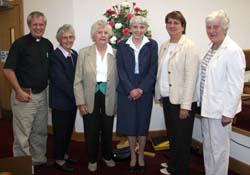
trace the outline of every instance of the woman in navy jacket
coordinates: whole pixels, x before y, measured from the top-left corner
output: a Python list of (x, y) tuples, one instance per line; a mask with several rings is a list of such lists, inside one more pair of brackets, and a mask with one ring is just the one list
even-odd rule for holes
[(77, 52), (71, 49), (73, 45), (75, 39), (74, 28), (70, 25), (66, 24), (58, 29), (56, 37), (60, 44), (54, 52), (49, 59), (50, 71), (49, 94), (49, 103), (52, 110), (52, 119), (54, 139), (54, 156), (56, 161), (55, 164), (57, 168), (63, 171), (72, 172), (74, 169), (71, 164), (76, 163), (77, 159), (70, 157), (67, 153), (75, 121), (77, 108), (75, 102), (73, 88), (75, 69), (76, 61), (78, 56)]
[(139, 143), (138, 163), (140, 172), (145, 172), (144, 149), (148, 132), (150, 121), (152, 107), (154, 86), (156, 78), (158, 55), (158, 47), (156, 41), (147, 38), (144, 35), (147, 30), (148, 25), (144, 17), (136, 16), (130, 20), (130, 29), (133, 35), (128, 40), (119, 44), (117, 50), (117, 67), (119, 79), (118, 89), (118, 102), (117, 125), (117, 132), (128, 136), (129, 144), (131, 153), (130, 168), (130, 172), (134, 174), (137, 161), (136, 159), (135, 146), (137, 139)]

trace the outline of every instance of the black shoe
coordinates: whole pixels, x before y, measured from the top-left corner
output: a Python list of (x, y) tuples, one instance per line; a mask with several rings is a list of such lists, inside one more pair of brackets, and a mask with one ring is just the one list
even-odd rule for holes
[(138, 171), (142, 174), (144, 174), (146, 171), (146, 162), (144, 160), (144, 165), (138, 165)]
[(137, 169), (136, 165), (134, 166), (129, 166), (129, 171), (131, 174), (135, 174), (136, 172), (136, 167)]
[(72, 164), (76, 164), (79, 160), (79, 158), (73, 157), (68, 157), (68, 159), (65, 159), (66, 162)]
[(74, 167), (71, 166), (65, 162), (63, 165), (58, 165), (60, 164), (55, 163), (55, 167), (60, 170), (66, 172), (73, 172), (74, 171)]
[(34, 168), (38, 168), (47, 167), (53, 166), (55, 162), (53, 161), (55, 160), (47, 160), (46, 162), (42, 163), (38, 164), (40, 163), (34, 165)]
[(140, 173), (144, 174), (146, 171), (146, 166), (145, 165), (143, 166), (139, 166), (138, 169)]

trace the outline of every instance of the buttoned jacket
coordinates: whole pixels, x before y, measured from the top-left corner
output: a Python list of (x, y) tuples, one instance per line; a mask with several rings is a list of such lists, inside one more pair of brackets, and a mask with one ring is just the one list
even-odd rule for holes
[(74, 76), (75, 72), (75, 68), (72, 64), (73, 60), (74, 66), (76, 64), (78, 55), (76, 51), (72, 50), (71, 49), (72, 54), (72, 62), (71, 59), (69, 58), (65, 58), (65, 57), (62, 52), (58, 47), (54, 52), (49, 58), (49, 68), (50, 72), (49, 81), (49, 103), (50, 107), (55, 109), (62, 110), (71, 110), (76, 108), (75, 99), (73, 91)]
[[(74, 86), (74, 92), (77, 106), (78, 105), (83, 105), (83, 104), (87, 105), (89, 113), (92, 113), (94, 108), (95, 91), (96, 85), (96, 48), (95, 44), (88, 47), (80, 49), (76, 67)], [(107, 77), (107, 86), (105, 100), (105, 111), (108, 116), (111, 116), (115, 114), (116, 110), (117, 95), (116, 91), (117, 81), (117, 72), (116, 65), (115, 50), (113, 50), (113, 54), (108, 53), (107, 58), (107, 64), (108, 68)]]
[[(134, 73), (135, 69), (135, 56), (134, 51), (126, 42), (126, 41), (123, 42), (118, 45), (117, 54), (117, 65), (119, 77), (119, 83), (117, 89), (118, 93), (121, 93), (125, 95), (129, 95), (130, 91), (136, 88), (138, 88), (142, 89), (144, 94), (146, 93), (153, 94), (156, 78), (157, 69), (158, 53), (158, 46), (155, 40), (149, 39), (149, 42), (148, 42), (141, 48), (138, 59), (139, 61), (139, 69), (140, 73), (136, 74)], [(137, 79), (139, 79), (137, 85)]]

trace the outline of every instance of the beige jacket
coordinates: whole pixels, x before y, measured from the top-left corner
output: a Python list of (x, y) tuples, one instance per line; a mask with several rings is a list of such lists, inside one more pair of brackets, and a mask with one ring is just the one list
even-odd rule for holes
[[(77, 61), (75, 76), (74, 85), (74, 93), (77, 105), (81, 105), (84, 104), (88, 106), (88, 109), (89, 113), (92, 113), (94, 108), (95, 91), (96, 83), (96, 48), (95, 44), (85, 48), (80, 49)], [(117, 93), (116, 94), (117, 78), (117, 72), (116, 65), (115, 50), (113, 50), (114, 54), (108, 54), (108, 65), (107, 84), (107, 88), (105, 100), (105, 105), (106, 114), (110, 116), (114, 115), (116, 111)]]
[[(181, 109), (185, 109), (190, 110), (192, 102), (197, 101), (196, 90), (196, 83), (198, 74), (199, 60), (199, 54), (193, 42), (187, 38), (184, 34), (177, 44), (176, 48), (174, 50), (170, 55), (168, 66), (169, 99), (172, 104), (181, 104)], [(159, 84), (160, 78), (160, 73), (162, 68), (161, 65), (166, 55), (168, 47), (170, 42), (168, 41), (161, 45), (159, 53), (157, 80), (155, 88), (155, 99), (161, 99), (160, 92)]]

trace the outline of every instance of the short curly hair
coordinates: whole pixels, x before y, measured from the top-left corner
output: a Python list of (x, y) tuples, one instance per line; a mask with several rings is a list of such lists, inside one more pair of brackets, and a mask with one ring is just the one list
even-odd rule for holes
[(215, 10), (217, 11), (213, 11), (206, 17), (205, 21), (206, 23), (212, 21), (216, 19), (220, 19), (221, 23), (220, 21), (220, 26), (224, 29), (225, 33), (226, 33), (229, 27), (230, 21), (229, 17), (228, 16), (225, 12), (224, 10)]
[(92, 41), (96, 42), (95, 41), (94, 36), (96, 32), (99, 28), (106, 28), (108, 31), (108, 33), (111, 37), (112, 35), (112, 27), (104, 20), (97, 20), (91, 27), (91, 35)]

